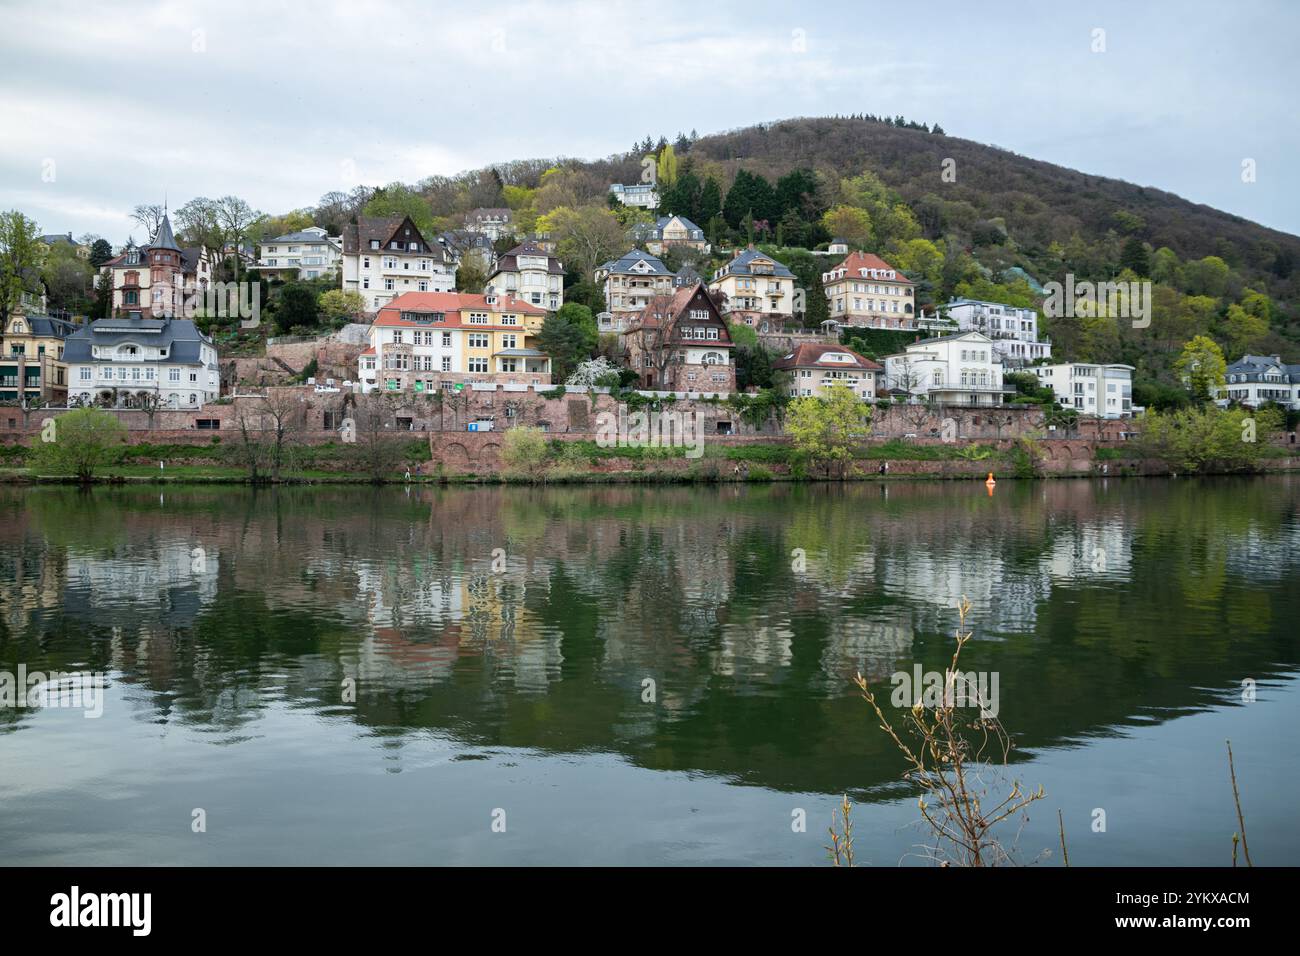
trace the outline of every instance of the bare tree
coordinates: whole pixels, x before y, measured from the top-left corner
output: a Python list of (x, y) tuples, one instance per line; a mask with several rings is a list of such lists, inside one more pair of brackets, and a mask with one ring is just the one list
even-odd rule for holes
[(675, 335), (675, 317), (671, 313), (672, 295), (661, 294), (654, 297), (629, 328), (627, 338), (631, 346), (630, 351), (639, 378), (645, 368), (654, 369), (652, 385), (657, 388), (664, 387), (667, 371), (674, 362), (677, 352), (672, 346)]
[(241, 243), (247, 236), (250, 228), (263, 214), (253, 208), (241, 198), (231, 195), (227, 195), (215, 201), (216, 219), (224, 231), (226, 239), (234, 244), (234, 268), (235, 282), (239, 281)]
[(139, 204), (134, 207), (130, 217), (147, 230), (150, 242), (155, 237), (165, 215), (165, 207), (159, 204)]
[(306, 407), (301, 396), (290, 390), (268, 390), (267, 394), (253, 399), (249, 405), (241, 406), (236, 418), (240, 434), (239, 454), (253, 482), (267, 481), (278, 482), (286, 465), (293, 443), (305, 425)]
[(357, 400), (353, 411), (355, 426), (355, 449), (353, 457), (357, 466), (366, 472), (374, 483), (380, 483), (390, 476), (406, 458), (406, 442), (395, 429), (396, 413), (403, 401), (397, 396), (375, 391)]

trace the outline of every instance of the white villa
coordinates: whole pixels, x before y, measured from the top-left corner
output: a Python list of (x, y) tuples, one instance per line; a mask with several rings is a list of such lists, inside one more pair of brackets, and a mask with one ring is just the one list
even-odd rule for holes
[(267, 276), (307, 280), (323, 277), (341, 268), (343, 239), (339, 237), (331, 238), (323, 228), (312, 226), (297, 232), (282, 235), (261, 244), (259, 259), (253, 268)]
[(1132, 366), (1116, 364), (1064, 363), (1055, 365), (1042, 365), (1031, 368), (1042, 384), (1051, 388), (1059, 404), (1076, 410), (1082, 414), (1112, 419), (1133, 417), (1132, 392)]
[(1003, 385), (1003, 367), (993, 347), (993, 340), (979, 332), (971, 331), (948, 336), (924, 339), (907, 345), (905, 352), (885, 357), (885, 382), (890, 391), (910, 395), (912, 400), (926, 400), (938, 403), (977, 406), (982, 405), (999, 406), (1007, 389)]
[(194, 409), (219, 398), (220, 386), (217, 351), (212, 341), (190, 321), (182, 319), (125, 317), (96, 320), (66, 338), (63, 359), (69, 369), (68, 401), (121, 407), (139, 407), (152, 401), (164, 409)]
[(616, 183), (609, 186), (609, 192), (615, 196), (623, 205), (653, 210), (659, 205), (659, 197), (654, 183), (626, 185)]
[(596, 283), (602, 286), (608, 308), (607, 319), (598, 319), (601, 331), (621, 331), (657, 297), (673, 295), (675, 288), (675, 276), (661, 260), (644, 251), (634, 249), (616, 260), (608, 261), (597, 268), (594, 275)]
[(514, 297), (553, 312), (563, 305), (563, 285), (564, 271), (561, 261), (531, 239), (515, 247), (498, 259), (487, 281), (486, 292), (500, 296)]
[(1266, 402), (1273, 401), (1293, 409), (1300, 408), (1300, 365), (1288, 365), (1277, 355), (1265, 356), (1247, 354), (1226, 368), (1226, 388), (1218, 392), (1221, 398), (1252, 407), (1258, 407)]
[(1051, 359), (1051, 341), (1040, 342), (1038, 336), (1038, 314), (1033, 308), (1020, 308), (998, 303), (963, 298), (950, 300), (944, 308), (950, 320), (955, 321), (960, 331), (979, 331), (993, 340), (994, 348), (1006, 365), (1026, 365), (1042, 359)]
[(345, 226), (343, 230), (342, 269), (342, 289), (361, 293), (366, 312), (374, 313), (395, 297), (407, 292), (444, 292), (453, 290), (455, 285), (455, 259), (441, 243), (427, 241), (409, 217), (378, 218), (361, 216), (356, 225)]

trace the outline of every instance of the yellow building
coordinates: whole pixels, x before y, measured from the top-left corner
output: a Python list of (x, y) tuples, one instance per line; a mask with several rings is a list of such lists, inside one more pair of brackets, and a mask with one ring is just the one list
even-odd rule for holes
[(3, 331), (2, 354), (0, 358), (0, 400), (14, 401), (24, 397), (28, 402), (66, 404), (68, 379), (67, 366), (63, 361), (64, 339), (79, 327), (74, 322), (49, 317), (15, 312), (11, 314)]
[(363, 393), (373, 390), (426, 392), (466, 383), (551, 384), (551, 361), (535, 344), (547, 313), (545, 309), (513, 297), (451, 293), (406, 293), (382, 307), (369, 331), (370, 346), (359, 358), (359, 372)]
[(827, 298), (830, 319), (842, 325), (862, 327), (897, 329), (917, 329), (914, 302), (914, 283), (903, 274), (874, 254), (858, 251), (852, 253), (841, 263), (822, 275), (823, 287)]

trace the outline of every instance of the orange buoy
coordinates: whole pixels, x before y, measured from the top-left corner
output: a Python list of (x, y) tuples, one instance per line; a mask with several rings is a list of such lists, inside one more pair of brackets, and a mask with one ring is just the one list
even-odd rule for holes
[(989, 473), (985, 483), (990, 498), (993, 495), (996, 484), (992, 471)]

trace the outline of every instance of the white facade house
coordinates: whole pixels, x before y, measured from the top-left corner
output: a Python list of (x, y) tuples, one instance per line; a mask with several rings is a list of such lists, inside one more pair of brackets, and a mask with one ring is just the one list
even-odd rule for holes
[(263, 274), (305, 280), (317, 279), (341, 269), (342, 255), (342, 237), (330, 238), (324, 228), (312, 226), (298, 232), (286, 234), (261, 244), (259, 249), (260, 255), (254, 268)]
[(885, 383), (895, 394), (906, 393), (913, 400), (926, 400), (938, 403), (964, 405), (1000, 405), (1007, 390), (1003, 383), (1003, 367), (993, 347), (993, 341), (981, 333), (972, 331), (949, 336), (925, 339), (909, 344), (905, 352), (885, 357)]
[(1015, 307), (998, 303), (966, 299), (952, 299), (944, 306), (949, 319), (955, 321), (960, 331), (980, 331), (993, 341), (995, 350), (1006, 365), (1025, 365), (1051, 357), (1051, 341), (1038, 341), (1038, 315), (1035, 309)]
[(1271, 401), (1293, 409), (1300, 408), (1300, 365), (1288, 365), (1277, 355), (1265, 356), (1247, 354), (1226, 368), (1226, 387), (1217, 393), (1223, 399), (1256, 408)]
[(354, 291), (361, 294), (366, 312), (374, 313), (398, 295), (409, 292), (445, 292), (453, 290), (455, 285), (455, 259), (441, 243), (427, 241), (409, 217), (379, 218), (362, 216), (356, 224), (343, 227), (342, 285), (343, 291)]
[(196, 409), (220, 396), (220, 383), (217, 352), (212, 340), (198, 330), (192, 321), (181, 319), (129, 318), (100, 319), (80, 329), (65, 340), (64, 360), (69, 369), (68, 401), (122, 407), (140, 407), (151, 402), (164, 409)]
[(1131, 418), (1134, 414), (1132, 402), (1132, 366), (1116, 364), (1065, 363), (1053, 365), (1039, 365), (1032, 368), (1042, 384), (1051, 388), (1059, 405), (1077, 410), (1081, 414), (1105, 418)]
[(529, 303), (551, 311), (557, 311), (563, 304), (563, 285), (564, 271), (561, 261), (531, 240), (514, 247), (498, 259), (488, 279), (485, 291), (499, 296), (516, 297)]
[(659, 198), (655, 183), (626, 185), (616, 183), (609, 186), (609, 192), (624, 205), (653, 210), (659, 206)]

